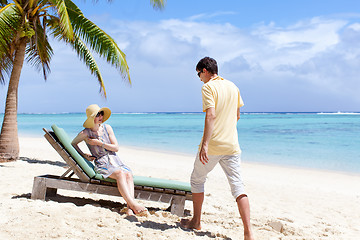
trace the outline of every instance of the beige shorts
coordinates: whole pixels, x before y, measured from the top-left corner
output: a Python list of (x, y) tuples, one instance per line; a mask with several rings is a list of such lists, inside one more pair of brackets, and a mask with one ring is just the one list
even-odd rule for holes
[(194, 167), (191, 177), (190, 184), (191, 182), (191, 189), (193, 193), (200, 193), (204, 192), (204, 186), (206, 179), (207, 175), (216, 165), (218, 163), (220, 164), (228, 180), (231, 190), (232, 194), (235, 199), (241, 195), (246, 195), (243, 182), (241, 178), (240, 164), (241, 160), (240, 154), (232, 155), (208, 155), (209, 160), (207, 164), (204, 165), (199, 158), (199, 153), (198, 153), (195, 160)]

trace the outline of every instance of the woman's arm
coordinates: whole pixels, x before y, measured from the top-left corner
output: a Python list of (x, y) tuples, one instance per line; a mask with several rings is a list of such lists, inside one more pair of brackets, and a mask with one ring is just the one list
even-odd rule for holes
[(81, 156), (90, 161), (92, 161), (96, 158), (88, 154), (83, 153), (81, 149), (79, 148), (78, 144), (83, 141), (87, 139), (87, 136), (82, 130), (73, 140), (71, 144), (77, 151)]
[(110, 143), (110, 144), (107, 143), (103, 144), (103, 147), (108, 150), (110, 151), (117, 152), (119, 149), (118, 143), (112, 128), (110, 125), (104, 125), (105, 128), (109, 135)]

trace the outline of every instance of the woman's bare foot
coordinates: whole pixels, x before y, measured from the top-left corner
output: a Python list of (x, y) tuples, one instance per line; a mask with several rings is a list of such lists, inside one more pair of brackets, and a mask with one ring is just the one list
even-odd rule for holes
[(195, 222), (192, 218), (191, 220), (187, 219), (181, 219), (180, 224), (181, 227), (188, 229), (192, 229), (201, 230), (201, 224), (199, 223), (195, 223)]
[(132, 209), (127, 205), (126, 215), (127, 214), (128, 216), (132, 216), (135, 215)]
[(145, 216), (149, 215), (146, 213), (148, 213), (147, 209), (143, 206), (140, 205), (136, 203), (134, 205), (129, 208), (133, 211), (133, 213), (136, 215), (141, 216)]

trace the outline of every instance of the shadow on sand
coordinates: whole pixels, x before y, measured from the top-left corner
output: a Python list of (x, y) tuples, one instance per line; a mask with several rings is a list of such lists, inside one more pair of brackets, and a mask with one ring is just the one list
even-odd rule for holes
[(222, 234), (210, 232), (210, 231), (195, 230), (191, 229), (186, 229), (182, 227), (181, 227), (180, 223), (177, 223), (177, 227), (179, 227), (184, 231), (191, 232), (193, 231), (195, 235), (200, 237), (207, 236), (209, 238), (213, 238), (227, 240), (232, 240), (232, 238), (230, 238)]
[(29, 162), (27, 163), (34, 164), (47, 164), (55, 166), (63, 167), (67, 167), (69, 166), (65, 163), (58, 161), (42, 160), (40, 160), (32, 158), (24, 157), (20, 157), (19, 160)]
[[(88, 198), (73, 197), (56, 194), (56, 196), (54, 196), (46, 197), (46, 201), (52, 201), (60, 203), (72, 203), (79, 207), (87, 205), (91, 205), (97, 207), (105, 208), (118, 213), (122, 215), (126, 213), (121, 212), (122, 209), (126, 207), (126, 204), (109, 200), (96, 200)], [(31, 199), (31, 193), (28, 193), (20, 195), (14, 196), (13, 195), (12, 199), (19, 199), (23, 198), (27, 199)], [(158, 208), (150, 208), (152, 207), (148, 208), (149, 212), (164, 211), (168, 211), (166, 208), (166, 210)]]
[[(108, 200), (95, 200), (88, 198), (84, 198), (64, 196), (59, 194), (55, 196), (47, 197), (45, 201), (52, 201), (60, 203), (72, 203), (77, 206), (81, 206), (90, 205), (107, 209), (122, 215), (127, 214), (121, 210), (126, 207), (126, 204), (121, 203)], [(181, 223), (176, 223), (176, 225), (170, 225), (166, 223), (159, 223), (149, 220), (139, 221), (136, 216), (128, 216), (124, 218), (130, 222), (134, 222), (138, 227), (147, 228), (151, 228), (151, 229), (164, 231), (170, 229), (181, 228), (180, 224)], [(217, 234), (207, 231), (194, 231), (195, 236), (206, 236), (210, 238), (218, 238), (228, 240), (232, 239), (225, 236), (220, 236)], [(25, 193), (17, 196), (13, 196), (12, 199), (31, 199), (31, 193)], [(153, 213), (159, 211), (169, 211), (169, 209), (151, 208), (151, 207), (147, 210)], [(181, 229), (187, 232), (192, 232), (193, 230), (183, 228)]]

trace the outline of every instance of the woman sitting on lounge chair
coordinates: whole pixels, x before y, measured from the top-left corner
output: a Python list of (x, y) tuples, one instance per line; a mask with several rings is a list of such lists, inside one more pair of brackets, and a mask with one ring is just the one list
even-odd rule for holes
[[(86, 127), (73, 139), (72, 144), (77, 151), (85, 158), (90, 161), (95, 160), (95, 171), (103, 175), (104, 179), (109, 177), (117, 180), (117, 186), (121, 195), (127, 203), (128, 208), (127, 213), (128, 215), (139, 214), (145, 212), (146, 208), (137, 203), (134, 198), (134, 184), (131, 170), (122, 162), (116, 153), (119, 148), (115, 135), (111, 126), (107, 124), (101, 124), (104, 122), (110, 117), (111, 112), (109, 108), (100, 108), (96, 103), (88, 106), (86, 110), (87, 119), (82, 126)], [(82, 152), (78, 145), (81, 141), (85, 141), (92, 155), (91, 156)]]

